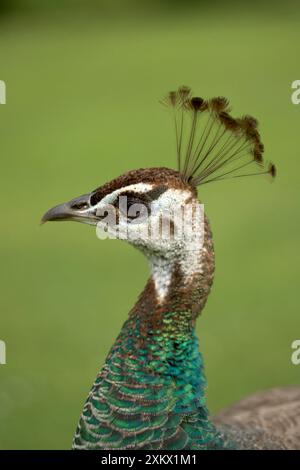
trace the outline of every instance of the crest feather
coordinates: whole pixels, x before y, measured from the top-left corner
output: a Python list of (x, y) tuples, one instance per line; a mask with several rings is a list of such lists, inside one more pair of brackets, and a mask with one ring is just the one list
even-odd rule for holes
[[(172, 108), (174, 115), (178, 168), (182, 175), (183, 179), (194, 186), (225, 179), (262, 174), (269, 174), (274, 178), (276, 174), (276, 169), (273, 162), (266, 166), (263, 159), (264, 147), (262, 143), (258, 129), (258, 122), (254, 117), (246, 115), (236, 119), (229, 114), (229, 101), (223, 97), (216, 97), (208, 100), (198, 97), (193, 97), (189, 87), (182, 86), (176, 91), (171, 91), (161, 102), (166, 106)], [(249, 168), (250, 172), (245, 172)]]

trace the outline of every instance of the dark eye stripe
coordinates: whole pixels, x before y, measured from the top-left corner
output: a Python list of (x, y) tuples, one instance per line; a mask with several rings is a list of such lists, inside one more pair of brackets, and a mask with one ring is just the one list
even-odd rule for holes
[(158, 199), (168, 188), (167, 186), (163, 185), (159, 186), (158, 186), (145, 193), (143, 193), (144, 197), (145, 195), (149, 201), (152, 201)]
[(122, 192), (118, 194), (118, 197), (125, 196), (128, 198), (136, 199), (137, 200), (141, 200), (141, 202), (144, 198), (143, 194), (142, 193), (138, 193), (134, 191), (128, 191)]
[[(138, 204), (138, 202), (148, 204), (157, 199), (169, 188), (165, 185), (160, 185), (146, 192), (140, 193), (133, 191), (129, 191), (123, 192), (118, 196), (116, 198), (113, 205), (117, 204), (119, 196), (126, 196), (135, 199)], [(109, 193), (100, 195), (97, 191), (91, 195), (91, 205), (95, 205), (104, 197)]]
[(140, 193), (138, 194), (133, 191), (129, 191), (121, 193), (117, 196), (113, 203), (113, 206), (123, 213), (126, 214), (127, 218), (132, 220), (139, 216), (140, 212), (139, 210), (134, 214), (129, 216), (129, 211), (131, 207), (135, 205), (140, 206), (146, 207), (147, 211), (151, 210), (150, 209), (150, 201), (143, 196), (145, 195)]
[(168, 189), (167, 186), (158, 186), (146, 192), (140, 193), (133, 191), (127, 191), (120, 193), (116, 199), (117, 201), (119, 196), (125, 196), (129, 199), (132, 200), (137, 203), (142, 203), (146, 205), (157, 199)]
[(116, 208), (119, 204), (119, 202), (123, 200), (124, 201), (126, 197), (127, 199), (127, 204), (131, 205), (135, 203), (138, 204), (142, 204), (147, 205), (149, 201), (148, 200), (148, 199), (144, 197), (144, 194), (133, 192), (135, 191), (126, 191), (128, 192), (123, 192), (118, 195), (117, 196), (114, 201), (113, 204)]

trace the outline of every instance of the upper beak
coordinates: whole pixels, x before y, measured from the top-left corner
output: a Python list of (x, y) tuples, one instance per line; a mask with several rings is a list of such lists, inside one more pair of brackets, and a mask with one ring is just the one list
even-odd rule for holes
[(47, 211), (43, 216), (41, 220), (41, 225), (48, 221), (56, 221), (75, 220), (84, 222), (88, 223), (92, 223), (93, 216), (90, 210), (90, 195), (86, 194), (70, 201), (56, 206)]

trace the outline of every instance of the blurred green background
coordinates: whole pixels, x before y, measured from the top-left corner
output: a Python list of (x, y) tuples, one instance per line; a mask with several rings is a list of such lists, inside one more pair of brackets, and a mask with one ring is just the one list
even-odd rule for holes
[(251, 113), (259, 119), (267, 158), (277, 163), (278, 177), (273, 185), (264, 177), (217, 183), (200, 188), (199, 195), (211, 220), (216, 250), (216, 277), (211, 296), (197, 327), (206, 362), (209, 408), (214, 412), (248, 394), (273, 386), (299, 384), (300, 368), (291, 364), (291, 342), (300, 337), (298, 256), (299, 244), (299, 135), (300, 107), (291, 103), (291, 82), (299, 78), (299, 12), (295, 3), (251, 3), (251, 10), (234, 3), (134, 1), (2, 1), (0, 9), (0, 78), (7, 84), (7, 104), (0, 106), (1, 193), (0, 242), (1, 264), (1, 301), (0, 338), (7, 344), (7, 365), (0, 366), (0, 449), (69, 448), (81, 409), (95, 376), (148, 275), (147, 264), (140, 253), (123, 243), (115, 241), (98, 241), (94, 229), (78, 224), (51, 224), (39, 227), (40, 216), (51, 206), (87, 192), (129, 169), (159, 165), (175, 167), (176, 162), (173, 129), (169, 115), (157, 101), (170, 89), (186, 83), (202, 96), (224, 95), (230, 99), (234, 114)]

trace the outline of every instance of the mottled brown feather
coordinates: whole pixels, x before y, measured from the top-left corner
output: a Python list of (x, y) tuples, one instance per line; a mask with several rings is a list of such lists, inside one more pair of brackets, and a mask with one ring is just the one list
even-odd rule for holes
[(227, 429), (231, 429), (233, 433), (237, 433), (244, 442), (247, 435), (252, 435), (252, 439), (256, 440), (256, 445), (266, 449), (270, 447), (262, 447), (267, 443), (272, 441), (276, 443), (275, 448), (292, 449), (300, 450), (300, 387), (287, 387), (277, 388), (257, 393), (245, 398), (222, 411), (214, 417), (214, 423), (218, 426), (223, 426)]

